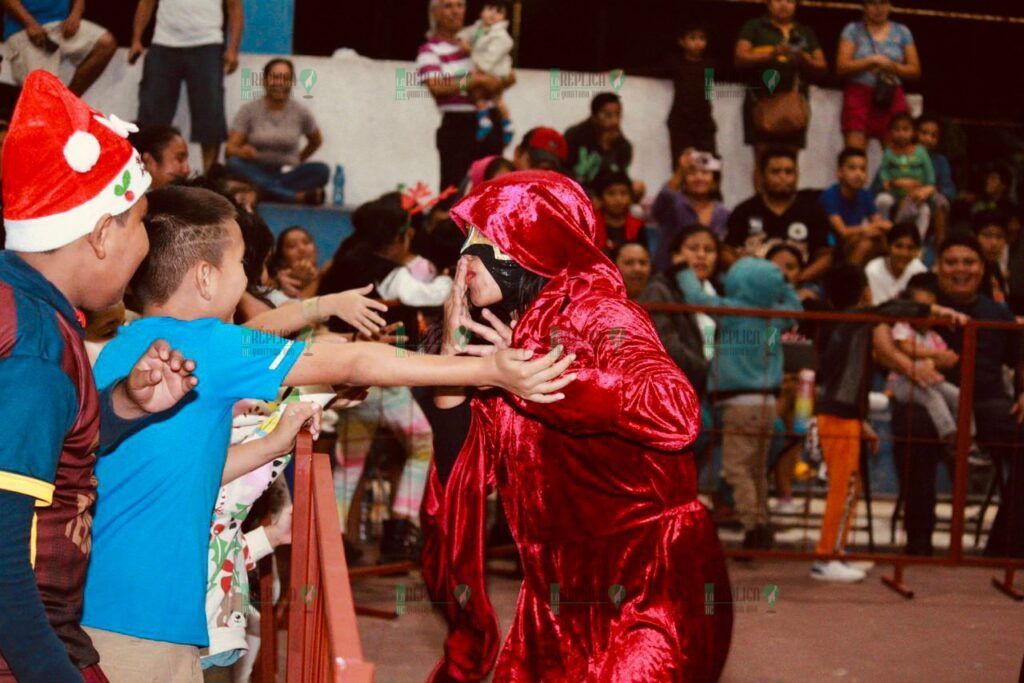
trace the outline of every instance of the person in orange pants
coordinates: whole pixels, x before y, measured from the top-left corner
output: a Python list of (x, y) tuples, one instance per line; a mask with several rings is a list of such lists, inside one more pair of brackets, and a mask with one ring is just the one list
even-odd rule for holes
[[(872, 347), (873, 323), (845, 322), (834, 326), (829, 334), (821, 361), (821, 392), (817, 407), (817, 418), (821, 447), (828, 469), (829, 487), (817, 550), (818, 554), (839, 555), (844, 551), (855, 517), (860, 485), (859, 461), (861, 442), (868, 439), (877, 450), (877, 437), (865, 421), (868, 414), (868, 398), (873, 368)], [(871, 296), (863, 270), (853, 264), (841, 264), (830, 269), (824, 276), (825, 293), (834, 310), (855, 313), (867, 313), (906, 318), (921, 318), (933, 315), (959, 320), (962, 316), (947, 308), (901, 299), (892, 300), (875, 307), (870, 306)], [(835, 559), (815, 562), (810, 573), (813, 579), (848, 583), (863, 580), (866, 572), (858, 566)]]
[[(841, 553), (846, 546), (851, 528), (855, 520), (856, 508), (860, 492), (859, 458), (862, 435), (862, 421), (857, 419), (849, 419), (820, 413), (817, 419), (822, 453), (827, 466), (829, 486), (827, 495), (825, 512), (822, 521), (820, 535), (816, 550), (820, 554)], [(851, 571), (851, 579), (856, 577)], [(862, 571), (859, 578), (864, 579)]]

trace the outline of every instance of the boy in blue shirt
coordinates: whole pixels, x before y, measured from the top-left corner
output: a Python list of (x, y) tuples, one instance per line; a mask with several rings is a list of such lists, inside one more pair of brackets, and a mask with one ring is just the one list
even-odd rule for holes
[(559, 400), (557, 392), (575, 377), (571, 374), (556, 380), (574, 358), (571, 354), (555, 363), (559, 350), (528, 364), (529, 352), (510, 349), (488, 358), (423, 356), (372, 343), (329, 344), (292, 341), (229, 324), (247, 283), (242, 263), (245, 248), (232, 203), (214, 193), (197, 188), (167, 186), (150, 194), (146, 224), (152, 249), (131, 283), (143, 309), (143, 318), (124, 328), (105, 346), (94, 369), (100, 387), (123, 372), (126, 361), (156, 337), (167, 339), (195, 359), (200, 387), (168, 416), (131, 435), (103, 457), (97, 468), (100, 485), (93, 530), (94, 553), (87, 580), (83, 622), (113, 680), (137, 680), (159, 667), (169, 680), (201, 680), (198, 648), (209, 644), (204, 608), (210, 518), (220, 484), (230, 436), (232, 405), (241, 398), (274, 399), (280, 385), (337, 384), (385, 386), (404, 385), (494, 385), (539, 402)]
[(841, 152), (838, 158), (837, 182), (823, 192), (819, 198), (819, 202), (828, 215), (832, 231), (829, 236), (829, 246), (841, 244), (848, 258), (859, 257), (866, 260), (873, 246), (881, 243), (883, 237), (892, 226), (891, 222), (883, 219), (870, 192), (864, 188), (867, 182), (867, 158), (865, 152), (859, 149), (848, 147)]
[(27, 683), (104, 683), (98, 655), (79, 623), (90, 548), (91, 507), (96, 495), (95, 465), (97, 445), (112, 444), (128, 430), (141, 427), (140, 419), (171, 407), (194, 387), (193, 365), (161, 340), (142, 348), (134, 359), (127, 359), (120, 377), (111, 377), (103, 392), (97, 392), (83, 342), (82, 310), (103, 311), (122, 299), (127, 282), (149, 248), (142, 221), (150, 179), (138, 154), (125, 139), (130, 129), (114, 117), (108, 119), (75, 97), (50, 73), (38, 71), (29, 76), (17, 104), (2, 154), (7, 173), (3, 188), (6, 250), (0, 252), (0, 408), (5, 428), (0, 451), (0, 681)]

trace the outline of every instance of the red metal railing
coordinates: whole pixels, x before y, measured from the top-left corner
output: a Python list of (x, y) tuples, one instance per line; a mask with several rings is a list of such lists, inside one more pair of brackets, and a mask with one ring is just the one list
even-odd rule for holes
[[(903, 583), (903, 568), (908, 565), (976, 566), (1002, 568), (1004, 572), (1003, 578), (992, 578), (992, 585), (1016, 600), (1024, 599), (1024, 594), (1014, 588), (1015, 570), (1024, 569), (1024, 558), (996, 557), (981, 557), (965, 554), (963, 544), (968, 477), (968, 454), (971, 447), (971, 426), (978, 330), (995, 329), (1024, 333), (1024, 324), (970, 320), (963, 328), (963, 345), (960, 357), (960, 398), (957, 419), (957, 432), (949, 551), (947, 555), (931, 557), (896, 553), (853, 552), (840, 556), (845, 560), (869, 560), (882, 564), (893, 564), (895, 576), (882, 578), (883, 583), (906, 597), (913, 597), (913, 592)], [(765, 319), (778, 318), (824, 322), (857, 322), (872, 324), (903, 322), (941, 326), (950, 323), (934, 319), (897, 318), (863, 313), (811, 312), (784, 312), (756, 309), (695, 306), (686, 304), (644, 303), (644, 307), (653, 312), (668, 313), (705, 313), (715, 318), (726, 316), (752, 317)], [(730, 556), (797, 560), (838, 559), (840, 555), (832, 554), (827, 555), (807, 551), (738, 549), (725, 551)], [(993, 444), (1002, 447), (1012, 446), (1021, 448), (1015, 457), (1024, 458), (1024, 443), (1018, 444)], [(894, 441), (908, 441), (902, 437), (895, 437)]]
[(289, 593), (287, 682), (292, 683), (365, 683), (373, 680), (374, 665), (364, 660), (355, 614), (348, 570), (344, 555), (329, 456), (313, 453), (311, 435), (303, 433), (296, 441), (291, 583)]

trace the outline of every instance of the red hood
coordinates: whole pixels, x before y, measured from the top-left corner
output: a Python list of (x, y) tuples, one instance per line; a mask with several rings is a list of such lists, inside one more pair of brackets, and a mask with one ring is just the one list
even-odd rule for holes
[(590, 290), (601, 290), (607, 295), (626, 297), (620, 273), (595, 244), (596, 222), (590, 199), (576, 182), (559, 173), (547, 171), (522, 171), (503, 175), (477, 187), (451, 210), (451, 217), (465, 233), (472, 225), (528, 271), (554, 280), (549, 286), (561, 290), (574, 298)]

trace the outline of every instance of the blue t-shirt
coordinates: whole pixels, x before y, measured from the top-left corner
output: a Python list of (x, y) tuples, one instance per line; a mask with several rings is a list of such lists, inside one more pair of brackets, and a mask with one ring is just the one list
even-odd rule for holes
[(205, 605), (210, 524), (229, 444), (233, 403), (243, 398), (274, 400), (284, 379), (302, 352), (305, 344), (211, 319), (184, 321), (162, 317), (141, 319), (125, 327), (105, 346), (93, 370), (100, 388), (125, 375), (154, 340), (162, 339), (196, 362), (197, 387), (165, 415), (127, 437), (97, 461), (98, 495), (92, 531), (92, 557), (86, 581), (83, 625), (146, 639), (199, 646), (208, 645)]
[[(840, 185), (837, 183), (823, 191), (819, 198), (819, 203), (829, 217), (839, 215), (848, 227), (857, 227), (879, 212), (870, 192), (863, 188), (858, 191), (852, 200), (845, 197), (840, 190)], [(830, 247), (837, 242), (834, 234), (830, 231), (829, 241)]]
[[(41, 26), (55, 21), (63, 21), (68, 17), (70, 10), (70, 0), (22, 0), (22, 5)], [(4, 30), (4, 41), (13, 34), (22, 31), (25, 27), (13, 17), (12, 13), (8, 11), (5, 13)]]
[[(875, 40), (873, 46), (871, 37), (863, 22), (858, 21), (847, 24), (841, 34), (840, 39), (852, 42), (855, 47), (853, 59), (864, 59), (876, 53), (885, 55), (894, 62), (902, 64), (906, 62), (905, 53), (906, 48), (915, 42), (909, 29), (905, 25), (895, 22), (889, 22), (890, 29), (886, 37), (882, 41)], [(851, 81), (872, 87), (876, 85), (877, 77), (870, 69), (859, 73), (852, 77)]]

